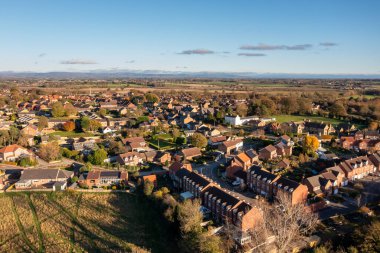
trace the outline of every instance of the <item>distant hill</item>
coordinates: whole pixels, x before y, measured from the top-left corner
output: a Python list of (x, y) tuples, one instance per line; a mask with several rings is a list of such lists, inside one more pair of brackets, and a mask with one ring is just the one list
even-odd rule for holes
[(314, 79), (380, 79), (380, 74), (303, 74), (281, 73), (266, 73), (244, 72), (196, 72), (174, 71), (144, 70), (145, 71), (125, 70), (92, 70), (94, 71), (72, 72), (20, 72), (6, 71), (0, 72), (0, 78), (5, 79), (35, 78), (38, 79), (90, 79), (135, 78), (248, 78), (246, 79), (255, 78), (259, 79), (262, 78), (273, 78)]

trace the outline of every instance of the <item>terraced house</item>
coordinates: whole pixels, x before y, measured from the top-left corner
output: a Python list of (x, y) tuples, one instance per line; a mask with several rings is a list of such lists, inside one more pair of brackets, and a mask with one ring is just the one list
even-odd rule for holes
[(259, 166), (252, 166), (247, 175), (247, 183), (248, 187), (257, 193), (267, 198), (272, 199), (276, 197), (280, 194), (285, 194), (290, 200), (294, 204), (303, 203), (306, 201), (308, 193), (308, 188), (304, 185), (294, 181), (281, 176), (277, 176), (264, 169)]
[(353, 158), (342, 162), (338, 165), (343, 171), (347, 180), (354, 181), (357, 179), (360, 179), (366, 176), (370, 173), (376, 172), (376, 168), (369, 158), (366, 156), (358, 156), (360, 157)]
[(179, 185), (182, 190), (190, 192), (195, 198), (200, 198), (203, 206), (210, 210), (212, 216), (215, 221), (225, 224), (227, 223), (232, 225), (230, 229), (236, 242), (242, 245), (251, 241), (251, 237), (249, 232), (262, 217), (261, 210), (248, 204), (237, 197), (226, 191), (221, 188), (210, 179), (195, 172), (191, 172), (185, 169), (181, 169), (176, 174), (180, 181)]

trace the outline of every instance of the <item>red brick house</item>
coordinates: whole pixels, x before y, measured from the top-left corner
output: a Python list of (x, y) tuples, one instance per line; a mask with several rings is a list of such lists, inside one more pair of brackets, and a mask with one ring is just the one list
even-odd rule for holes
[(225, 141), (221, 144), (218, 146), (218, 150), (222, 152), (227, 155), (229, 155), (232, 153), (236, 152), (242, 148), (243, 146), (243, 140), (241, 139), (235, 139), (237, 140)]
[(279, 177), (279, 178), (274, 181), (276, 182), (273, 182), (273, 196), (275, 197), (279, 195), (280, 194), (285, 194), (290, 200), (292, 204), (294, 204), (305, 203), (307, 198), (308, 192), (308, 188), (304, 185), (289, 179), (283, 177)]
[(128, 172), (124, 171), (121, 171), (93, 170), (89, 172), (88, 172), (87, 176), (81, 175), (81, 176), (78, 181), (81, 184), (85, 185), (90, 188), (94, 187), (94, 186), (98, 187), (109, 186), (128, 182)]
[(347, 160), (346, 160), (340, 163), (339, 166), (344, 172), (345, 176), (348, 180), (355, 181), (356, 179), (360, 179), (375, 171), (375, 167), (368, 157), (366, 156), (362, 156), (354, 158)]
[(377, 152), (372, 154), (368, 156), (368, 157), (375, 167), (375, 171), (380, 171), (380, 153), (379, 151)]
[(304, 185), (289, 179), (285, 178), (281, 176), (277, 176), (265, 170), (258, 166), (254, 166), (247, 172), (247, 184), (249, 188), (262, 195), (270, 199), (274, 198), (280, 194), (285, 194), (291, 200), (292, 204), (302, 203), (306, 202), (307, 197), (308, 193), (308, 188)]
[(323, 171), (326, 172), (331, 172), (336, 178), (336, 187), (346, 186), (348, 183), (348, 179), (346, 178), (344, 170), (338, 165), (339, 166), (330, 167)]
[(269, 160), (273, 159), (277, 157), (277, 149), (273, 145), (269, 145), (264, 148), (260, 150), (259, 151), (259, 158), (262, 160)]
[(305, 179), (303, 182), (308, 188), (308, 191), (317, 195), (322, 195), (327, 196), (333, 193), (333, 186), (334, 182), (332, 180), (326, 179), (322, 174), (314, 176)]
[(251, 189), (255, 192), (263, 196), (268, 198), (272, 197), (273, 187), (273, 182), (280, 176), (277, 176), (264, 169), (259, 166), (253, 166), (247, 174), (247, 184), (250, 189)]
[(229, 223), (231, 225), (230, 229), (236, 242), (242, 245), (251, 241), (251, 237), (249, 231), (254, 228), (257, 222), (261, 220), (262, 216), (262, 212), (258, 208), (250, 206), (250, 205), (227, 192), (212, 182), (212, 180), (195, 172), (190, 172), (186, 170), (180, 170), (177, 174), (180, 179), (180, 188), (191, 193), (195, 197), (201, 199), (203, 206), (209, 209), (214, 220), (225, 223)]

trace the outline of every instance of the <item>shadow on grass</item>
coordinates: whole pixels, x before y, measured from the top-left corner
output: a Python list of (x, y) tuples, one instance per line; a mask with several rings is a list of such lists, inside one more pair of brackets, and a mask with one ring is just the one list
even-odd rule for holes
[(180, 252), (177, 245), (175, 232), (167, 220), (163, 216), (160, 209), (156, 208), (146, 197), (138, 195), (118, 193), (110, 193), (112, 194), (109, 199), (110, 204), (115, 207), (121, 218), (116, 226), (110, 226), (99, 221), (97, 225), (102, 229), (112, 234), (120, 239), (133, 244), (139, 247), (147, 249), (154, 253), (161, 253)]

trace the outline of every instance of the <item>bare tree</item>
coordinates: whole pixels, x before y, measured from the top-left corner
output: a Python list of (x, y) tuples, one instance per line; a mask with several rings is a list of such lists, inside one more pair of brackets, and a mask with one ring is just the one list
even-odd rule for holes
[(265, 242), (269, 236), (274, 236), (273, 244), (277, 250), (277, 252), (288, 252), (294, 244), (312, 232), (317, 224), (318, 220), (317, 216), (301, 203), (293, 205), (288, 195), (284, 194), (278, 194), (275, 202), (271, 205), (266, 203), (262, 205), (263, 215), (263, 219), (261, 224), (259, 223), (253, 231), (251, 236), (254, 244), (263, 246), (257, 248), (257, 252), (266, 252), (267, 246), (262, 242)]

